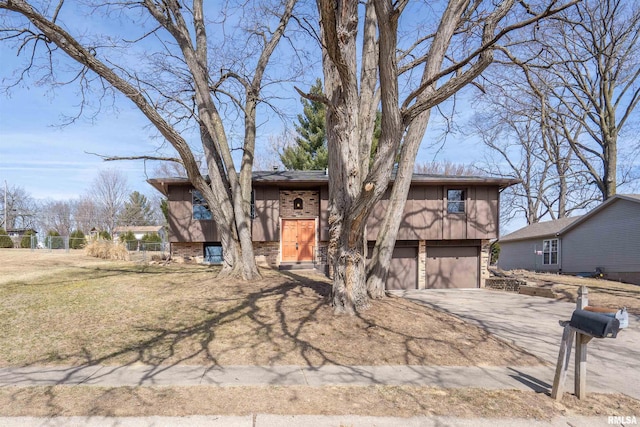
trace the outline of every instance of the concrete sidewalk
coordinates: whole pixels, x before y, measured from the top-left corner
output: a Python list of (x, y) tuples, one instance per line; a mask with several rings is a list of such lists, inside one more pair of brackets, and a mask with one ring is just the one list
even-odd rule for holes
[(565, 427), (569, 426), (578, 427), (608, 426), (608, 417), (558, 417), (548, 421), (525, 419), (472, 419), (445, 417), (422, 417), (404, 418), (353, 416), (270, 415), (266, 414), (257, 414), (253, 416), (209, 416), (163, 417), (156, 416), (146, 417), (63, 417), (46, 418), (26, 417), (0, 417), (0, 424), (4, 427), (156, 427), (164, 426), (181, 427), (274, 427), (286, 426), (307, 427), (369, 427), (373, 426), (380, 427)]
[[(550, 384), (539, 380), (553, 375), (551, 366), (501, 367), (394, 366), (325, 366), (316, 368), (295, 366), (274, 366), (270, 367), (248, 366), (229, 366), (219, 367), (177, 365), (171, 366), (152, 366), (135, 365), (127, 366), (46, 367), (0, 368), (0, 386), (15, 386), (19, 387), (61, 385), (103, 386), (107, 387), (130, 386), (177, 386), (206, 385), (222, 387), (234, 386), (289, 385), (319, 386), (340, 385), (360, 386), (377, 385), (406, 385), (457, 388), (513, 389), (542, 392), (550, 391)], [(611, 392), (607, 389), (598, 391)]]

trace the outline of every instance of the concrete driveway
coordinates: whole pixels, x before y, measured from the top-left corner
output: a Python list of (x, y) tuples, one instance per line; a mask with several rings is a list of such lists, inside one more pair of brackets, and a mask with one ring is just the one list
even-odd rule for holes
[[(535, 379), (542, 383), (552, 384), (563, 328), (558, 325), (558, 320), (569, 320), (575, 307), (574, 303), (562, 302), (540, 297), (534, 297), (505, 292), (482, 289), (465, 289), (442, 290), (393, 291), (394, 294), (448, 312), (479, 326), (506, 341), (512, 343), (549, 362), (545, 377)], [(587, 373), (587, 390), (605, 392), (620, 392), (640, 400), (640, 316), (629, 315), (629, 328), (619, 333), (617, 339), (594, 339), (588, 344)], [(573, 360), (564, 390), (573, 392)], [(572, 359), (575, 352), (575, 347), (572, 352)]]

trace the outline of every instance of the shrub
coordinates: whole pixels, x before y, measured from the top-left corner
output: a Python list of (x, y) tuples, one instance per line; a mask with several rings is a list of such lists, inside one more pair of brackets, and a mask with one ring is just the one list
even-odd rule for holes
[(8, 236), (7, 232), (2, 228), (0, 228), (0, 248), (13, 248), (13, 243), (12, 239)]
[(85, 254), (89, 256), (110, 260), (120, 260), (129, 261), (129, 253), (124, 243), (120, 242), (115, 242), (107, 240), (96, 240), (88, 243), (85, 247)]
[[(27, 230), (21, 240), (20, 245), (21, 248), (32, 248), (32, 236), (35, 236), (36, 233), (32, 230)], [(35, 241), (33, 247), (35, 247), (35, 243), (37, 243), (37, 241)]]
[(98, 237), (99, 239), (108, 240), (112, 240), (112, 236), (110, 235), (108, 231), (101, 231), (98, 233)]
[(49, 230), (45, 239), (45, 247), (52, 249), (64, 249), (64, 240), (57, 231), (53, 230)]
[(150, 251), (157, 251), (161, 249), (162, 238), (157, 233), (153, 232), (154, 233), (147, 233), (142, 236), (141, 240), (144, 245), (144, 249)]
[(498, 242), (494, 242), (491, 244), (490, 251), (490, 263), (491, 265), (495, 265), (498, 261), (500, 253), (501, 247), (500, 249), (500, 245)]
[(132, 231), (127, 231), (126, 233), (122, 234), (119, 238), (120, 242), (125, 243), (128, 250), (132, 251), (133, 250), (137, 250), (138, 246), (138, 241)]
[(86, 238), (84, 233), (80, 230), (74, 230), (70, 235), (69, 243), (69, 247), (72, 249), (79, 249), (83, 248), (86, 244)]

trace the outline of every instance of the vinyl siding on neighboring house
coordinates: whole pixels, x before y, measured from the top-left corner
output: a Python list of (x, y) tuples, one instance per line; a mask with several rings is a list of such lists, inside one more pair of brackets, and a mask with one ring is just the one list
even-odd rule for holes
[[(536, 271), (558, 272), (560, 266), (556, 264), (547, 265), (543, 264), (543, 256), (536, 253), (538, 251), (542, 251), (543, 247), (543, 241), (556, 238), (555, 235), (543, 238), (505, 242), (500, 242), (500, 246), (501, 250), (497, 266), (504, 270), (521, 269)], [(558, 245), (562, 246), (560, 240)]]
[(612, 272), (640, 272), (640, 203), (618, 199), (584, 222), (579, 223), (562, 234), (562, 271), (568, 273), (593, 272), (596, 267), (604, 267), (605, 273)]

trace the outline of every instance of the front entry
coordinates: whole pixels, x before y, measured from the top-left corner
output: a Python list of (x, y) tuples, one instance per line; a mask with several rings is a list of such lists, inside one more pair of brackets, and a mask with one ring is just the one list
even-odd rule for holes
[(315, 219), (282, 219), (282, 262), (304, 262), (313, 261), (313, 252), (315, 241)]

